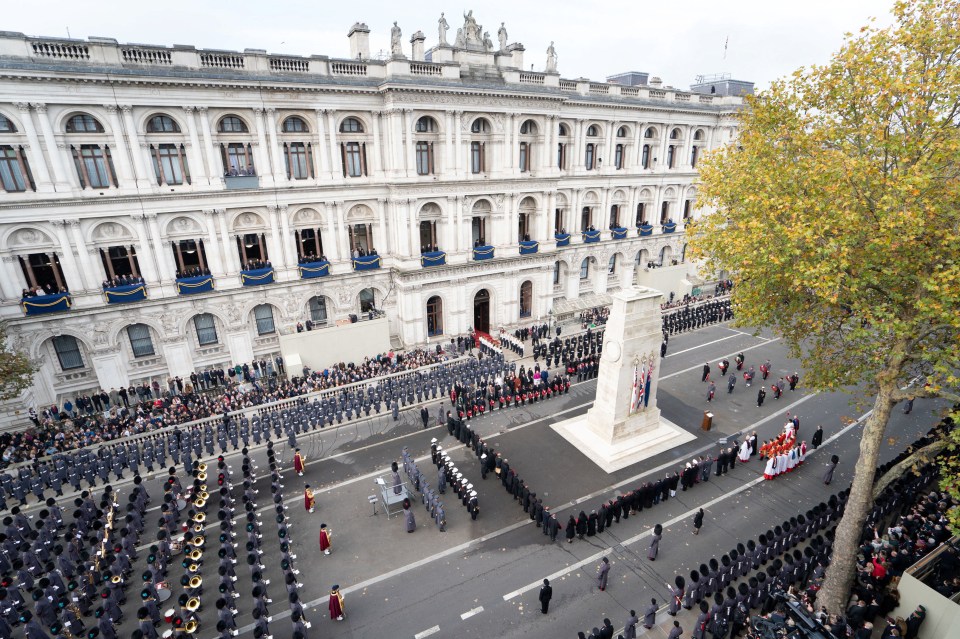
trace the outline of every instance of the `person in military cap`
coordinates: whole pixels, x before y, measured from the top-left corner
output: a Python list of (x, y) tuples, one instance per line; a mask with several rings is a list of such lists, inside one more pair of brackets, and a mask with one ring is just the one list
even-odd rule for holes
[(339, 585), (334, 584), (331, 589), (328, 604), (328, 606), (331, 620), (341, 621), (345, 618), (344, 601), (343, 595), (340, 592)]

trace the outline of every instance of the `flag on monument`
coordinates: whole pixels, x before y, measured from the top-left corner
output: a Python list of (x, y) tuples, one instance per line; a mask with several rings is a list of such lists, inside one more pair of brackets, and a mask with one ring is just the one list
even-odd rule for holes
[(642, 377), (637, 366), (635, 364), (634, 373), (634, 378), (629, 412), (635, 412), (639, 407), (642, 400)]
[(646, 372), (645, 389), (644, 387), (643, 399), (644, 407), (648, 406), (651, 383), (652, 383), (652, 371), (653, 365), (652, 362)]

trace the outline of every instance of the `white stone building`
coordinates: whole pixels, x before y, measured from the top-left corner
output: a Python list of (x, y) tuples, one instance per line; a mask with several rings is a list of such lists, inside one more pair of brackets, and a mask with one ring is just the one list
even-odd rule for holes
[[(0, 32), (0, 311), (15, 344), (42, 363), (33, 391), (18, 404), (45, 404), (87, 390), (137, 382), (268, 356), (278, 351), (278, 337), (309, 319), (322, 327), (375, 308), (386, 312), (394, 344), (411, 346), (476, 328), (488, 330), (547, 318), (557, 303), (603, 294), (633, 282), (637, 263), (683, 261), (683, 220), (698, 217), (694, 186), (697, 156), (734, 138), (740, 98), (700, 95), (662, 86), (658, 79), (637, 87), (562, 78), (555, 72), (524, 71), (522, 44), (497, 47), (475, 37), (468, 18), (458, 42), (424, 51), (424, 35), (414, 34), (410, 58), (395, 50), (390, 60), (370, 60), (367, 27), (357, 23), (349, 33), (353, 60), (138, 45), (122, 45), (111, 39), (63, 40)], [(125, 275), (142, 276), (144, 284), (104, 290), (104, 280)], [(23, 290), (37, 286), (70, 294), (22, 298)], [(273, 270), (243, 268), (258, 259), (270, 261)], [(654, 227), (646, 237), (636, 229), (642, 220)]]

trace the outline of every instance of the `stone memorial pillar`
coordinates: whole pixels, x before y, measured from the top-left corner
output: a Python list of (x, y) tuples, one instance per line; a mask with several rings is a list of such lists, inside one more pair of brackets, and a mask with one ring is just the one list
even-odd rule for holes
[(695, 436), (662, 417), (656, 401), (660, 362), (659, 352), (662, 338), (660, 305), (663, 293), (649, 288), (629, 288), (612, 294), (613, 303), (604, 334), (603, 349), (597, 381), (596, 401), (586, 415), (553, 424), (555, 430), (605, 471), (611, 473), (692, 440)]

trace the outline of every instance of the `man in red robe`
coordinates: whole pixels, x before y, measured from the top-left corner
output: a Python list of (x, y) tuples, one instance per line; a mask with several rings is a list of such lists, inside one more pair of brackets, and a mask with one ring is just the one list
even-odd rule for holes
[(311, 489), (309, 483), (305, 487), (304, 498), (304, 502), (305, 508), (309, 513), (313, 513), (315, 509), (315, 499), (313, 491)]
[(331, 589), (329, 601), (329, 606), (330, 618), (341, 622), (344, 618), (344, 614), (343, 597), (339, 591), (339, 585), (334, 585)]
[(320, 550), (326, 555), (331, 555), (331, 531), (327, 528), (326, 524), (321, 524), (321, 528), (319, 536)]
[(293, 460), (293, 465), (295, 470), (299, 476), (303, 476), (304, 472), (305, 464), (305, 458), (300, 454), (300, 450), (301, 449), (297, 448)]

